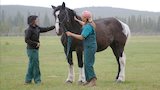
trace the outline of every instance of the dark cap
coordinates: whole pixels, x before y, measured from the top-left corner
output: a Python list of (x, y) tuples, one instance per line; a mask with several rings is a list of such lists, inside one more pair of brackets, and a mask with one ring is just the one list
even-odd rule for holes
[(31, 25), (34, 20), (37, 20), (35, 19), (39, 16), (34, 15), (30, 15), (32, 16), (29, 16), (27, 21), (28, 25)]

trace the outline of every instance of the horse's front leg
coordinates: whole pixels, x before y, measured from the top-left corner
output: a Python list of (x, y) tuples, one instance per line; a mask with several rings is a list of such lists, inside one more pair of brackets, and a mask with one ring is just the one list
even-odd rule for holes
[(78, 62), (79, 71), (79, 75), (78, 84), (81, 84), (86, 82), (85, 75), (83, 62), (83, 58), (81, 57), (83, 57), (83, 53), (82, 49), (77, 49), (76, 51)]
[(68, 57), (65, 49), (66, 57), (67, 55), (68, 66), (69, 64), (68, 76), (66, 80), (66, 83), (73, 83), (75, 75), (74, 74), (74, 70), (72, 58), (72, 51), (69, 52)]

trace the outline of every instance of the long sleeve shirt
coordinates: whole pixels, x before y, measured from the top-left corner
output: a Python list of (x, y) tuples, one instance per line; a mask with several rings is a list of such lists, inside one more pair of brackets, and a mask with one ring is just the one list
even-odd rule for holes
[(55, 27), (55, 26), (48, 27), (44, 27), (34, 26), (36, 27), (33, 26), (29, 26), (25, 31), (25, 41), (27, 44), (27, 49), (39, 49), (39, 47), (37, 47), (37, 44), (40, 43), (39, 38), (40, 33), (41, 33), (53, 30)]

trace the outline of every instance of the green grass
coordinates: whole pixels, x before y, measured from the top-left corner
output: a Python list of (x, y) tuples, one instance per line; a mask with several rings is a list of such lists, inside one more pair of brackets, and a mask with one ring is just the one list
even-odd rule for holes
[[(88, 90), (93, 88), (86, 87), (77, 85), (78, 73), (76, 55), (74, 52), (74, 61), (76, 80), (72, 85), (68, 85), (64, 83), (67, 77), (68, 71), (68, 65), (63, 52), (63, 48), (60, 41), (60, 37), (47, 37), (43, 36), (40, 40), (41, 41), (40, 54), (40, 67), (42, 76), (42, 80), (43, 84), (38, 86), (34, 84), (28, 85), (24, 85), (24, 80), (27, 68), (28, 60), (26, 53), (26, 45), (23, 37), (0, 37), (0, 90)], [(156, 90), (160, 89), (160, 36), (134, 36), (130, 38), (125, 50), (127, 56), (126, 71), (126, 82), (119, 84), (115, 83), (115, 77), (117, 73), (117, 65), (116, 60), (110, 48), (102, 52), (96, 54), (95, 69), (98, 80), (97, 81), (97, 86), (94, 90)]]

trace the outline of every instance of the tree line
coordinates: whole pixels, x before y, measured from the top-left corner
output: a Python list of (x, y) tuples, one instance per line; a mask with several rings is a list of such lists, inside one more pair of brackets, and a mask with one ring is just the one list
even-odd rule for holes
[[(29, 17), (30, 13), (29, 11), (27, 16), (25, 16), (23, 15), (19, 12), (17, 12), (16, 16), (12, 17), (8, 17), (6, 16), (4, 11), (3, 10), (0, 14), (0, 35), (3, 36), (17, 36), (24, 35), (24, 31), (27, 27), (27, 17), (28, 15)], [(128, 24), (130, 28), (132, 33), (141, 33), (145, 34), (156, 33), (160, 33), (160, 16), (157, 18), (156, 19), (151, 17), (138, 16), (132, 15), (133, 16), (125, 17), (115, 17), (121, 20), (127, 24)], [(44, 26), (49, 26), (53, 24), (54, 23), (54, 19), (50, 17), (49, 17), (47, 13), (45, 13), (45, 15), (43, 17), (39, 14), (37, 15), (42, 17), (39, 18), (39, 25)], [(96, 16), (95, 18), (97, 18)], [(99, 16), (98, 18), (100, 18)], [(50, 33), (49, 35), (51, 35)]]
[(130, 28), (132, 33), (141, 33), (145, 34), (156, 33), (160, 33), (160, 15), (157, 19), (155, 18), (147, 17), (137, 16), (131, 15), (133, 16), (125, 17), (118, 17), (119, 19), (128, 24)]
[[(28, 25), (27, 24), (27, 18), (30, 14), (31, 15), (29, 11), (27, 16), (23, 15), (19, 12), (17, 12), (17, 13), (14, 17), (12, 16), (13, 17), (9, 16), (7, 18), (7, 16), (3, 10), (0, 14), (0, 35), (3, 36), (19, 36), (24, 35), (24, 32)], [(44, 16), (41, 16), (38, 12), (38, 15), (36, 14), (38, 17), (39, 21), (39, 25), (42, 26), (48, 26), (53, 25), (54, 19), (50, 19), (50, 18), (46, 12)]]

